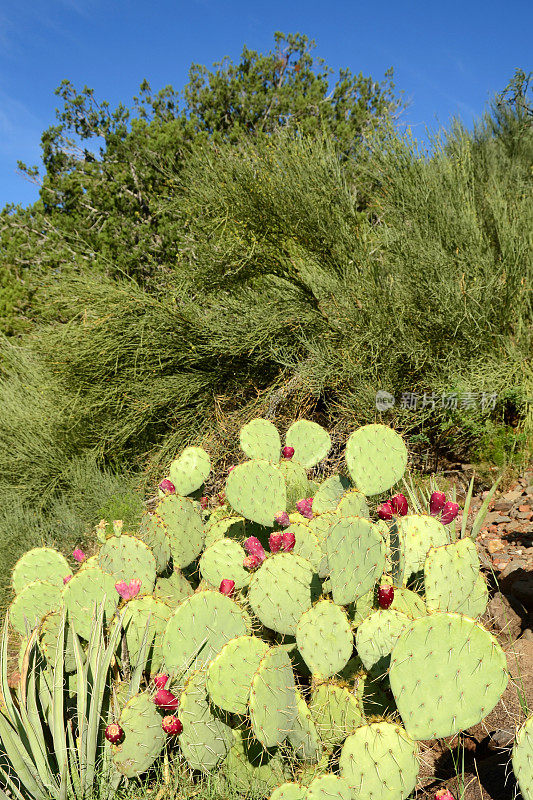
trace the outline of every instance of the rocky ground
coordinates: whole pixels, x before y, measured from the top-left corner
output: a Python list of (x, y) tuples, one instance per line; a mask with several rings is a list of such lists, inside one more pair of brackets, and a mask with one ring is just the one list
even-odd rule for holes
[[(436, 744), (428, 741), (423, 747), (422, 787), (418, 797), (433, 797), (437, 788), (447, 786), (458, 800), (512, 800), (517, 792), (510, 761), (515, 729), (533, 710), (533, 471), (527, 473), (504, 492), (495, 496), (476, 542), (483, 570), (488, 579), (491, 597), (483, 623), (498, 639), (506, 652), (511, 679), (502, 699), (488, 717), (461, 737)], [(472, 500), (468, 526), (487, 495), (485, 491)]]

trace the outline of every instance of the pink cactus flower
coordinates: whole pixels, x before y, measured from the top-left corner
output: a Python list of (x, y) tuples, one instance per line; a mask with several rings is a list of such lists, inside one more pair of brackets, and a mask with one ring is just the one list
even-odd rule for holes
[(283, 527), (287, 527), (290, 523), (290, 519), (288, 513), (284, 511), (285, 512), (279, 512), (276, 514), (274, 519), (277, 524)]
[(266, 554), (264, 549), (257, 537), (251, 536), (244, 543), (244, 548), (248, 554), (253, 555), (257, 557), (261, 563), (265, 560)]
[(131, 579), (129, 584), (124, 581), (120, 581), (115, 584), (115, 588), (122, 599), (126, 601), (130, 600), (138, 594), (140, 590), (141, 584), (141, 580), (137, 579)]
[(400, 516), (405, 516), (408, 512), (408, 502), (406, 498), (403, 494), (397, 494), (391, 498), (390, 503), (392, 507), (394, 514)]
[(459, 505), (451, 501), (447, 501), (442, 508), (441, 521), (443, 525), (447, 525), (453, 521), (457, 516), (459, 509)]
[(269, 546), (271, 553), (276, 553), (281, 549), (282, 545), (283, 534), (280, 532), (272, 532), (269, 537)]
[(455, 800), (454, 796), (452, 794), (448, 789), (444, 788), (442, 788), (437, 791), (435, 795), (435, 800)]
[(175, 494), (176, 490), (175, 485), (168, 479), (163, 479), (159, 484), (158, 488), (167, 494)]
[(282, 450), (282, 454), (283, 458), (287, 459), (291, 459), (294, 455), (294, 448), (289, 446), (285, 446)]
[(219, 591), (222, 594), (228, 597), (232, 597), (234, 593), (235, 587), (235, 581), (228, 579), (223, 579), (220, 584)]
[(430, 501), (430, 514), (435, 517), (442, 509), (446, 502), (446, 495), (442, 492), (436, 491), (431, 494)]
[(289, 552), (294, 549), (295, 543), (295, 534), (290, 531), (284, 531), (282, 537), (282, 548), (284, 552)]
[(82, 563), (86, 558), (86, 556), (81, 549), (78, 548), (73, 551), (72, 555), (75, 560), (80, 563)]
[(385, 520), (387, 521), (392, 519), (394, 511), (390, 502), (386, 502), (379, 506), (377, 510), (378, 516), (381, 520)]
[(68, 576), (63, 577), (63, 584), (66, 585), (72, 578), (73, 577), (72, 574), (70, 575), (66, 575)]

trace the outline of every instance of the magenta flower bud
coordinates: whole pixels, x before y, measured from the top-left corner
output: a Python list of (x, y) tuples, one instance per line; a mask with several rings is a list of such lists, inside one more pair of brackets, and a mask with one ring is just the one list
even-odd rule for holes
[(408, 502), (406, 498), (403, 494), (398, 494), (391, 498), (390, 503), (394, 514), (400, 516), (405, 516), (408, 512)]
[(393, 510), (392, 506), (390, 502), (386, 502), (377, 508), (378, 517), (382, 520), (388, 521), (392, 519), (393, 515)]
[(271, 553), (275, 553), (279, 551), (282, 546), (283, 534), (280, 532), (272, 532), (269, 537), (269, 546)]
[(265, 560), (266, 554), (263, 547), (257, 537), (251, 536), (244, 543), (244, 548), (248, 554), (253, 555), (257, 557), (261, 563)]
[(199, 502), (201, 507), (203, 511), (204, 510), (208, 507), (209, 501), (207, 497), (203, 496), (204, 497), (201, 497)]
[(117, 723), (112, 723), (107, 726), (104, 733), (106, 740), (115, 745), (121, 742), (124, 737), (124, 732), (121, 726)]
[(435, 800), (455, 800), (454, 796), (451, 793), (448, 789), (444, 788), (442, 788), (437, 791), (435, 795)]
[(312, 506), (312, 502), (309, 501), (309, 497), (305, 499), (301, 500), (296, 503), (296, 507), (299, 513), (303, 516), (308, 519), (312, 519), (313, 517)]
[(162, 673), (158, 673), (153, 679), (154, 685), (159, 689), (164, 689), (169, 679), (168, 675)]
[(378, 604), (381, 609), (388, 609), (392, 603), (394, 598), (394, 587), (391, 585), (381, 585), (378, 590)]
[(234, 592), (235, 586), (235, 581), (228, 579), (223, 579), (220, 584), (219, 592), (228, 597), (232, 597)]
[(290, 525), (290, 520), (289, 516), (287, 512), (280, 512), (276, 514), (274, 519), (277, 524), (283, 527)]
[(295, 544), (295, 534), (290, 531), (285, 531), (282, 535), (282, 548), (284, 552), (290, 552), (294, 548)]
[(294, 448), (289, 446), (285, 446), (282, 450), (282, 454), (283, 458), (287, 459), (291, 459), (293, 457), (294, 453)]
[(442, 524), (446, 525), (452, 522), (456, 517), (458, 513), (459, 509), (459, 505), (451, 501), (447, 501), (444, 505), (442, 509), (441, 520)]
[(170, 480), (165, 478), (159, 484), (158, 488), (162, 491), (167, 494), (176, 494), (176, 489), (174, 485)]
[(81, 563), (86, 559), (86, 555), (84, 554), (82, 550), (77, 548), (73, 551), (72, 555), (75, 560), (80, 563)]
[(165, 732), (169, 735), (179, 735), (183, 731), (183, 726), (180, 720), (174, 715), (168, 715), (162, 718), (162, 727)]
[(132, 579), (129, 584), (124, 581), (120, 581), (115, 584), (115, 588), (122, 599), (128, 601), (134, 597), (139, 593), (141, 586), (141, 579)]
[(253, 570), (260, 566), (261, 560), (254, 554), (245, 557), (243, 561), (243, 566), (247, 569)]
[(177, 708), (179, 703), (179, 699), (173, 693), (166, 689), (162, 688), (157, 691), (153, 698), (155, 705), (159, 708), (173, 710)]
[(68, 575), (64, 577), (63, 578), (63, 584), (65, 585), (71, 580), (73, 576), (72, 575)]
[(430, 514), (435, 517), (442, 509), (446, 502), (446, 495), (442, 492), (436, 491), (431, 494), (430, 501)]

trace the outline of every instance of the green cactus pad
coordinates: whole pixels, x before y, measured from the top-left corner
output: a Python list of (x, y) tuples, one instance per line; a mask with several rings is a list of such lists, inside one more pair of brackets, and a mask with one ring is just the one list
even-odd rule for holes
[(328, 600), (321, 600), (303, 614), (298, 623), (296, 630), (296, 639), (299, 650), (311, 672), (318, 679), (326, 678), (340, 671), (348, 662), (353, 652), (353, 636), (347, 615), (342, 608)]
[(319, 487), (313, 498), (313, 512), (317, 514), (321, 514), (327, 511), (335, 511), (342, 497), (352, 486), (351, 481), (343, 476), (339, 475), (332, 475), (323, 482)]
[[(329, 575), (329, 571), (327, 559), (327, 546), (326, 548), (327, 537), (332, 526), (339, 521), (339, 516), (336, 511), (328, 511), (319, 515), (315, 515), (307, 524), (311, 532), (316, 536), (322, 551), (323, 557), (318, 572), (320, 578), (325, 578)], [(304, 518), (300, 517), (301, 521)]]
[(320, 461), (326, 457), (331, 448), (331, 439), (329, 434), (326, 430), (316, 423), (308, 420), (299, 420), (291, 425), (288, 430), (286, 436), (286, 445), (294, 448), (293, 461), (300, 464), (307, 469), (316, 466)]
[(362, 726), (353, 734), (347, 738), (343, 746), (339, 763), (341, 774), (358, 800), (406, 800), (415, 786), (419, 768), (417, 757), (417, 746), (400, 726), (386, 722), (378, 722)]
[(122, 535), (118, 537), (111, 537), (101, 547), (98, 558), (100, 568), (105, 572), (113, 576), (115, 582), (122, 581), (129, 583), (133, 578), (141, 581), (140, 593), (149, 595), (153, 590), (156, 578), (156, 561), (150, 549), (144, 542), (132, 536)]
[(407, 464), (408, 455), (406, 446), (400, 435), (386, 425), (372, 424), (361, 427), (349, 436), (347, 443), (345, 456), (349, 472), (356, 487), (367, 496), (379, 494), (391, 488), (402, 478)]
[(381, 536), (375, 529), (373, 523), (360, 517), (348, 517), (340, 519), (331, 527), (327, 536), (326, 545), (332, 594), (334, 602), (340, 605), (348, 604), (367, 593), (381, 576), (385, 562), (385, 545)]
[(512, 763), (513, 771), (517, 781), (524, 800), (533, 800), (533, 715), (530, 715), (517, 732), (512, 754)]
[(39, 547), (28, 551), (18, 560), (13, 569), (11, 580), (14, 592), (18, 595), (29, 583), (38, 580), (63, 587), (63, 578), (71, 574), (72, 570), (67, 561), (62, 554), (51, 548), (45, 547)]
[(329, 775), (318, 776), (310, 783), (304, 800), (351, 800), (352, 796), (350, 788), (344, 779), (334, 774), (327, 774)]
[(202, 517), (198, 506), (192, 499), (175, 495), (168, 495), (160, 500), (155, 510), (153, 524), (160, 527), (167, 536), (169, 541), (174, 566), (181, 568), (188, 566), (201, 553), (204, 543), (204, 534)]
[(148, 632), (146, 656), (146, 670), (151, 673), (156, 673), (160, 670), (163, 661), (162, 652), (162, 646), (163, 636), (172, 610), (163, 602), (150, 596), (144, 596), (132, 600), (127, 603), (122, 623), (126, 633), (126, 640), (130, 662), (133, 667), (137, 664), (142, 643), (148, 626)]
[(272, 423), (265, 419), (257, 418), (244, 425), (240, 432), (240, 444), (242, 449), (248, 458), (256, 460), (261, 459), (276, 463), (280, 460), (281, 442), (279, 434), (276, 428)]
[(154, 598), (158, 599), (166, 603), (169, 607), (174, 608), (184, 599), (192, 595), (194, 591), (192, 587), (180, 570), (175, 569), (171, 575), (167, 578), (157, 578), (153, 594)]
[(310, 711), (305, 700), (300, 692), (296, 689), (297, 713), (292, 728), (288, 734), (288, 740), (294, 751), (295, 757), (301, 761), (313, 763), (317, 763), (322, 755), (322, 748), (318, 732)]
[(285, 532), (294, 533), (295, 537), (295, 544), (292, 553), (301, 557), (309, 561), (317, 573), (321, 567), (325, 558), (317, 538), (312, 532), (309, 526), (302, 523), (293, 523), (285, 529)]
[(306, 800), (306, 788), (297, 783), (291, 782), (286, 782), (277, 787), (271, 795), (269, 800)]
[(315, 574), (311, 564), (299, 556), (288, 553), (278, 553), (266, 560), (253, 576), (249, 584), (248, 600), (255, 614), (263, 625), (279, 633), (295, 635), (297, 624), (302, 614), (309, 609), (320, 591), (319, 582), (315, 581)]
[(488, 602), (488, 589), (487, 582), (483, 574), (480, 572), (471, 593), (462, 604), (458, 612), (473, 619), (480, 617), (485, 613)]
[(286, 503), (286, 511), (291, 512), (296, 511), (296, 502), (311, 495), (311, 490), (306, 471), (302, 465), (290, 460), (283, 460), (279, 463), (278, 468), (282, 475), (285, 483), (287, 500)]
[(356, 698), (347, 688), (339, 686), (334, 683), (324, 683), (315, 688), (312, 693), (309, 709), (322, 743), (329, 749), (343, 742), (346, 737), (357, 729), (363, 722), (362, 712)]
[(444, 611), (464, 613), (463, 607), (473, 591), (480, 573), (480, 564), (475, 543), (469, 538), (464, 538), (449, 544), (430, 548), (424, 564), (424, 581), (426, 605), (430, 611)]
[(261, 525), (270, 526), (274, 525), (274, 517), (279, 512), (285, 511), (287, 501), (285, 483), (281, 472), (271, 463), (265, 460), (256, 460), (247, 462), (236, 467), (229, 474), (226, 483), (226, 496), (233, 509), (240, 515)]
[(201, 487), (209, 475), (211, 470), (211, 462), (208, 453), (200, 447), (188, 447), (171, 464), (169, 470), (169, 479), (174, 484), (177, 494), (184, 496), (189, 495)]
[(148, 694), (138, 694), (129, 700), (123, 708), (118, 721), (124, 732), (123, 743), (112, 747), (114, 765), (120, 773), (128, 778), (136, 777), (147, 770), (151, 766), (162, 750), (166, 740), (166, 735), (161, 726), (161, 717)]
[(356, 638), (356, 644), (357, 652), (366, 669), (376, 668), (381, 673), (387, 669), (390, 654), (399, 636), (410, 623), (410, 618), (400, 612), (389, 609), (380, 609), (362, 621), (357, 629)]
[(252, 679), (249, 701), (249, 710), (253, 733), (256, 739), (266, 748), (275, 747), (283, 742), (292, 728), (297, 713), (296, 698), (296, 691), (291, 661), (284, 648), (280, 647), (271, 647), (262, 659)]
[(242, 715), (246, 714), (252, 681), (262, 659), (266, 654), (269, 648), (261, 639), (250, 636), (241, 636), (227, 642), (209, 665), (207, 675), (207, 688), (212, 702), (225, 711)]
[(233, 788), (238, 792), (250, 797), (262, 797), (286, 778), (284, 764), (280, 753), (277, 749), (267, 750), (247, 732), (240, 730), (234, 730), (232, 746), (224, 764), (224, 773)]
[(229, 539), (222, 539), (209, 546), (204, 552), (200, 560), (200, 570), (202, 577), (217, 589), (223, 579), (234, 580), (236, 589), (240, 589), (248, 585), (250, 578), (250, 574), (243, 566), (243, 561), (247, 554), (239, 543)]
[(136, 536), (149, 547), (155, 559), (157, 573), (160, 574), (165, 571), (171, 558), (170, 541), (163, 528), (158, 517), (152, 514), (148, 514), (143, 517), (140, 528)]
[(179, 604), (168, 621), (163, 640), (163, 652), (165, 668), (177, 674), (188, 673), (192, 670), (204, 666), (216, 655), (229, 640), (247, 633), (246, 618), (241, 608), (232, 600), (216, 591), (203, 590), (197, 592)]
[(210, 706), (205, 683), (206, 676), (204, 670), (197, 670), (190, 675), (180, 697), (178, 716), (183, 726), (183, 730), (180, 736), (180, 744), (181, 752), (191, 768), (206, 772), (213, 770), (227, 755), (233, 743), (233, 734), (231, 729), (225, 722), (222, 715), (217, 715)]
[(356, 628), (365, 619), (373, 612), (375, 605), (375, 596), (374, 587), (369, 591), (352, 603), (348, 604), (346, 611), (352, 627)]
[(440, 521), (428, 515), (408, 515), (401, 518), (398, 522), (398, 535), (400, 546), (400, 557), (399, 562), (401, 579), (405, 584), (411, 575), (423, 570), (426, 557), (431, 548), (449, 544), (449, 535), (447, 530)]
[(9, 608), (9, 619), (13, 628), (22, 636), (35, 628), (46, 614), (58, 610), (62, 603), (62, 592), (58, 585), (43, 581), (35, 580), (25, 586), (15, 598)]
[(105, 595), (104, 613), (105, 619), (109, 622), (118, 604), (120, 599), (115, 587), (115, 578), (99, 568), (98, 567), (81, 570), (67, 583), (63, 591), (63, 601), (68, 613), (69, 622), (74, 628), (77, 635), (89, 641), (93, 623), (93, 616), (104, 600)]
[[(62, 617), (61, 611), (55, 611), (46, 615), (42, 622), (40, 630), (40, 645), (48, 663), (54, 666), (56, 657), (57, 647)], [(76, 661), (74, 648), (72, 628), (68, 625), (65, 626), (64, 659), (64, 669), (67, 673), (76, 671)]]
[(353, 678), (354, 687), (352, 692), (356, 697), (363, 714), (367, 721), (372, 721), (371, 717), (382, 717), (392, 714), (395, 710), (395, 704), (389, 692), (386, 691), (387, 684), (373, 674), (367, 673), (361, 669)]
[(346, 493), (339, 503), (336, 510), (338, 514), (344, 517), (351, 516), (357, 516), (367, 518), (369, 518), (369, 510), (367, 501), (365, 495), (356, 489), (352, 489)]
[(207, 524), (205, 531), (205, 546), (206, 548), (218, 541), (228, 538), (242, 541), (246, 536), (246, 521), (244, 517), (228, 516)]
[(415, 739), (429, 739), (451, 736), (480, 722), (495, 706), (507, 685), (508, 677), (505, 654), (494, 637), (479, 624), (461, 615), (445, 613), (435, 613), (414, 620), (399, 638), (392, 652), (389, 679), (399, 712), (409, 735)]
[(394, 598), (390, 608), (391, 609), (405, 614), (413, 619), (427, 614), (427, 609), (422, 597), (416, 593), (403, 587), (394, 587)]

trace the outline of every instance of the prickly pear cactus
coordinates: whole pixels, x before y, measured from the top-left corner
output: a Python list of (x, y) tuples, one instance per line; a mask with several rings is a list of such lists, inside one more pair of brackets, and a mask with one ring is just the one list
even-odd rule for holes
[(533, 800), (533, 715), (530, 715), (517, 732), (512, 754), (512, 764), (514, 773), (524, 800)]

